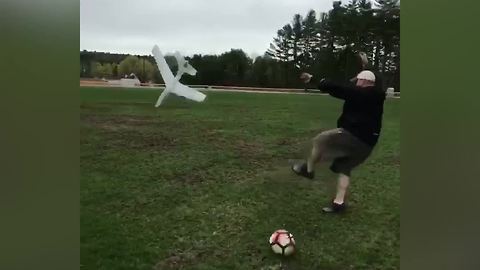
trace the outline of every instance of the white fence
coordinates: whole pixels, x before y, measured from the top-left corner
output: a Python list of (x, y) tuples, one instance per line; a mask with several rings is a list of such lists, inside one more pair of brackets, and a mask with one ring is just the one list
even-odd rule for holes
[[(198, 89), (213, 90), (221, 91), (252, 92), (275, 93), (294, 93), (299, 94), (320, 93), (318, 89), (309, 89), (287, 88), (271, 88), (249, 87), (226, 86), (208, 85), (187, 85), (190, 87)], [(80, 79), (80, 86), (99, 87), (117, 87), (140, 88), (148, 88), (161, 89), (165, 87), (165, 84), (142, 83), (136, 79), (123, 79), (115, 81), (101, 80), (94, 80), (88, 79), (84, 80)], [(387, 88), (387, 97), (391, 97), (400, 98), (400, 92), (394, 92), (393, 88)]]

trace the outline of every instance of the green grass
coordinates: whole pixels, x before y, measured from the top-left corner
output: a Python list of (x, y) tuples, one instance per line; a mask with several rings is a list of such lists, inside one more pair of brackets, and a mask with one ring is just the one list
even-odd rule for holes
[[(315, 182), (301, 179), (290, 173), (288, 160), (292, 158), (304, 158), (311, 139), (318, 131), (335, 127), (336, 119), (341, 110), (341, 102), (328, 96), (232, 93), (209, 93), (205, 103), (196, 103), (170, 96), (162, 108), (153, 108), (159, 92), (154, 90), (81, 88), (81, 269), (344, 269), (399, 269), (400, 185), (399, 118), (400, 100), (387, 100), (385, 105), (384, 126), (380, 141), (370, 159), (353, 173), (349, 198), (350, 207), (344, 215), (336, 216), (322, 214), (320, 210), (333, 196), (336, 178), (325, 165), (318, 168)], [(298, 253), (289, 259), (280, 258), (272, 253), (267, 242), (271, 232), (283, 227), (295, 235)]]

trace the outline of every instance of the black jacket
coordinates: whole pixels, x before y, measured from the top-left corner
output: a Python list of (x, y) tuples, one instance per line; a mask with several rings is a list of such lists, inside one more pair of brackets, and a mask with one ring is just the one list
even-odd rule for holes
[(345, 86), (333, 83), (326, 80), (323, 80), (318, 83), (318, 88), (323, 92), (327, 92), (332, 96), (344, 100), (343, 111), (337, 122), (337, 127), (346, 129), (364, 142), (373, 147), (377, 143), (380, 133), (382, 125), (383, 106), (385, 99), (385, 93), (380, 86), (368, 87), (362, 88), (354, 86)]

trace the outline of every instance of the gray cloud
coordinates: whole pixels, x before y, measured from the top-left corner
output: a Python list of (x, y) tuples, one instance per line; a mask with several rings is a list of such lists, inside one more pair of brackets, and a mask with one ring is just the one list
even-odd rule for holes
[(163, 51), (168, 52), (179, 51), (184, 54), (190, 55), (195, 53), (210, 54), (218, 54), (234, 48), (240, 48), (249, 54), (263, 54), (275, 35), (277, 30), (290, 21), (295, 13), (306, 14), (308, 10), (313, 9), (317, 12), (329, 10), (332, 4), (332, 0), (139, 0), (135, 1), (103, 0), (80, 0), (80, 49), (138, 54), (149, 54), (154, 44), (158, 44)]

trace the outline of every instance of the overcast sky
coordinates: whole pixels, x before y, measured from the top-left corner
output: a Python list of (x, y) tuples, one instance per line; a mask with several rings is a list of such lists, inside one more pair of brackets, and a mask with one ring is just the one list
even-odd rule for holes
[(312, 8), (318, 13), (328, 11), (332, 5), (332, 0), (139, 0), (133, 1), (111, 0), (80, 0), (80, 49), (119, 53), (142, 54), (149, 54), (154, 44), (158, 44), (162, 51), (167, 52), (179, 51), (185, 55), (191, 55), (195, 53), (208, 54), (219, 54), (234, 48), (242, 49), (249, 55), (262, 55), (268, 48), (278, 29), (291, 21), (295, 13), (299, 13), (303, 16)]

